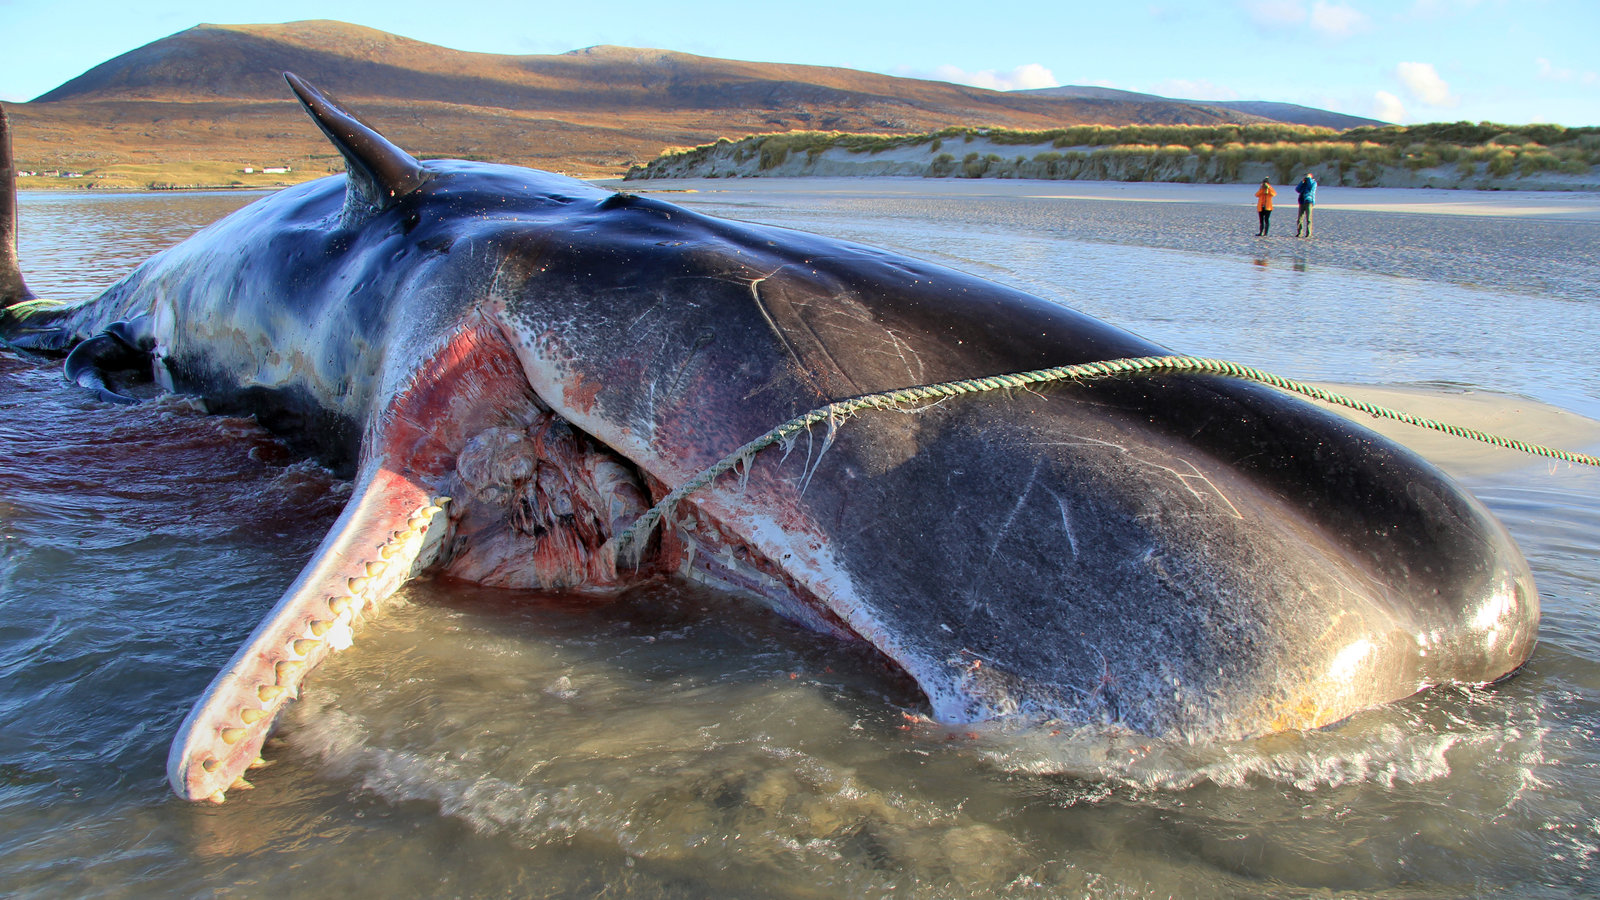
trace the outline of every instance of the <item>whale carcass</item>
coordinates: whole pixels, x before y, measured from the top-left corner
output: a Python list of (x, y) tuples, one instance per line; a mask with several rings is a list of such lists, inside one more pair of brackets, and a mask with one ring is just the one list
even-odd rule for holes
[(346, 159), (348, 171), (259, 200), (148, 261), (97, 298), (71, 304), (33, 298), (16, 267), (14, 205), (0, 219), (0, 330), (16, 346), (66, 354), (67, 377), (113, 402), (168, 389), (199, 396), (213, 411), (248, 414), (354, 481), (352, 500), (303, 571), (196, 703), (172, 746), (168, 778), (181, 797), (220, 800), (258, 758), (273, 722), (326, 653), (349, 646), (361, 614), (420, 572), (517, 589), (610, 594), (651, 579), (688, 578), (753, 598), (816, 630), (872, 646), (918, 685), (934, 718), (956, 723), (1005, 717), (1122, 728), (1161, 738), (1196, 742), (1323, 725), (1438, 683), (1488, 683), (1519, 667), (1536, 643), (1539, 601), (1527, 565), (1503, 528), (1482, 505), (1423, 459), (1371, 432), (1271, 388), (1220, 376), (1167, 373), (1000, 390), (862, 413), (816, 426), (687, 497), (635, 553), (618, 558), (615, 539), (655, 501), (771, 426), (840, 398), (952, 380), (1165, 352), (1130, 333), (1020, 291), (884, 251), (799, 232), (712, 218), (661, 202), (522, 167), (413, 159), (304, 81), (286, 75), (293, 92)]

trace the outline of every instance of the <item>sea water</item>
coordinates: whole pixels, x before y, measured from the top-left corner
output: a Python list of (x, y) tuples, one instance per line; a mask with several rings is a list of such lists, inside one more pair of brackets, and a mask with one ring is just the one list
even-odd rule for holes
[[(316, 671), (266, 754), (275, 763), (220, 807), (177, 801), (164, 782), (166, 747), (189, 705), (299, 570), (348, 496), (348, 485), (290, 454), (248, 420), (206, 416), (178, 397), (126, 409), (99, 404), (61, 382), (58, 365), (0, 350), (0, 895), (17, 897), (404, 896), (497, 897), (1575, 897), (1600, 891), (1600, 472), (1536, 459), (1507, 458), (1459, 477), (1503, 519), (1530, 559), (1545, 607), (1540, 646), (1523, 673), (1489, 690), (1436, 690), (1319, 731), (1198, 747), (1165, 746), (1127, 734), (1072, 738), (1037, 730), (933, 725), (873, 658), (716, 594), (684, 588), (645, 589), (605, 603), (424, 583), (411, 585), (342, 653)], [(1253, 206), (1209, 187), (900, 181), (750, 181), (641, 185), (697, 209), (890, 247), (1022, 287), (1132, 329), (1181, 353), (1226, 357), (1301, 379), (1411, 387), (1423, 401), (1471, 395), (1599, 417), (1600, 284), (1591, 255), (1600, 238), (1597, 197), (1553, 195), (1453, 213), (1468, 195), (1351, 192), (1342, 209), (1331, 190), (1311, 242), (1291, 238), (1293, 209), (1280, 211), (1272, 237), (1256, 239)], [(252, 198), (238, 195), (24, 195), (22, 259), (34, 289), (49, 296), (90, 296), (153, 252)]]

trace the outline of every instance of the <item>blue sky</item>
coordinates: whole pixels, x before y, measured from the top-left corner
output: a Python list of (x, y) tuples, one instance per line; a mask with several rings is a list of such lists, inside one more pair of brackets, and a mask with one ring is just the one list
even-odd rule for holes
[(1006, 88), (1073, 84), (1100, 85), (1181, 98), (1285, 101), (1404, 123), (1462, 120), (1600, 126), (1600, 1), (1582, 0), (1258, 0), (1013, 3), (931, 0), (916, 3), (816, 0), (798, 2), (629, 0), (553, 4), (491, 0), (283, 0), (245, 4), (175, 0), (147, 5), (102, 0), (0, 0), (0, 100), (28, 100), (119, 54), (202, 22), (237, 24), (322, 18), (342, 20), (461, 50), (515, 54), (558, 53), (598, 44), (661, 48), (715, 57), (834, 66)]

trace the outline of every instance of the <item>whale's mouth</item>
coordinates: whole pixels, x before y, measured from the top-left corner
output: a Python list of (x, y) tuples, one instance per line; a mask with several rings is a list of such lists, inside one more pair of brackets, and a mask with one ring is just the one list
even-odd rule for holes
[(453, 538), (441, 562), (444, 574), (485, 586), (611, 594), (639, 576), (628, 571), (618, 574), (609, 542), (646, 510), (647, 489), (633, 467), (552, 412), (542, 411), (531, 422), (494, 426), (471, 437), (457, 457), (451, 486)]
[(434, 573), (484, 586), (609, 597), (646, 580), (677, 577), (749, 599), (816, 631), (847, 640), (865, 640), (820, 597), (742, 534), (693, 502), (672, 510), (664, 527), (649, 536), (639, 556), (619, 562), (616, 537), (635, 524), (651, 505), (669, 493), (672, 487), (642, 472), (632, 461), (572, 424), (533, 395), (530, 420), (491, 426), (470, 436), (455, 457), (453, 471), (440, 480), (440, 490), (453, 498), (449, 510), (451, 534), (433, 568)]
[(307, 676), (328, 654), (352, 646), (358, 621), (413, 576), (424, 572), (495, 587), (608, 597), (659, 577), (678, 576), (755, 599), (816, 630), (849, 639), (861, 639), (828, 605), (735, 533), (691, 505), (680, 511), (633, 563), (618, 570), (611, 542), (671, 487), (644, 475), (631, 461), (565, 420), (535, 395), (503, 333), (486, 319), (461, 330), (420, 366), (381, 417), (381, 432), (358, 469), (351, 501), (300, 575), (197, 701), (176, 737), (168, 759), (168, 779), (180, 797), (221, 802), (229, 790), (247, 789), (246, 770), (264, 763), (260, 750), (288, 702), (297, 697)]
[[(432, 466), (426, 480), (435, 494), (449, 495), (451, 534), (433, 568), (437, 574), (491, 587), (609, 596), (653, 578), (679, 577), (754, 600), (814, 630), (845, 639), (861, 639), (827, 603), (744, 536), (692, 500), (675, 509), (636, 555), (619, 564), (614, 541), (673, 488), (639, 467), (635, 461), (569, 421), (533, 390), (504, 332), (488, 320), (458, 336), (435, 360), (463, 360), (440, 379), (422, 379), (397, 402), (393, 422), (432, 422), (430, 436), (408, 452), (418, 465)], [(512, 405), (501, 399), (492, 413), (453, 411), (454, 395), (464, 384), (474, 395), (521, 398)], [(450, 385), (450, 398), (438, 397), (429, 384)], [(448, 444), (440, 454), (428, 448), (442, 434)]]

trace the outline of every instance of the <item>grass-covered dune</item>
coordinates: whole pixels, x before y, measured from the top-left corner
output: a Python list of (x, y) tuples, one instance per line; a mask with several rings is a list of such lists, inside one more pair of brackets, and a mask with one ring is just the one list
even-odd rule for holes
[(1277, 124), (1182, 126), (1079, 126), (1046, 131), (953, 128), (904, 136), (818, 132), (767, 134), (666, 152), (648, 165), (632, 168), (627, 178), (847, 175), (1239, 183), (1269, 178), (1278, 183), (1291, 182), (1309, 170), (1325, 181), (1347, 186), (1600, 190), (1600, 128), (1460, 122), (1406, 126), (1367, 127), (1344, 130)]

